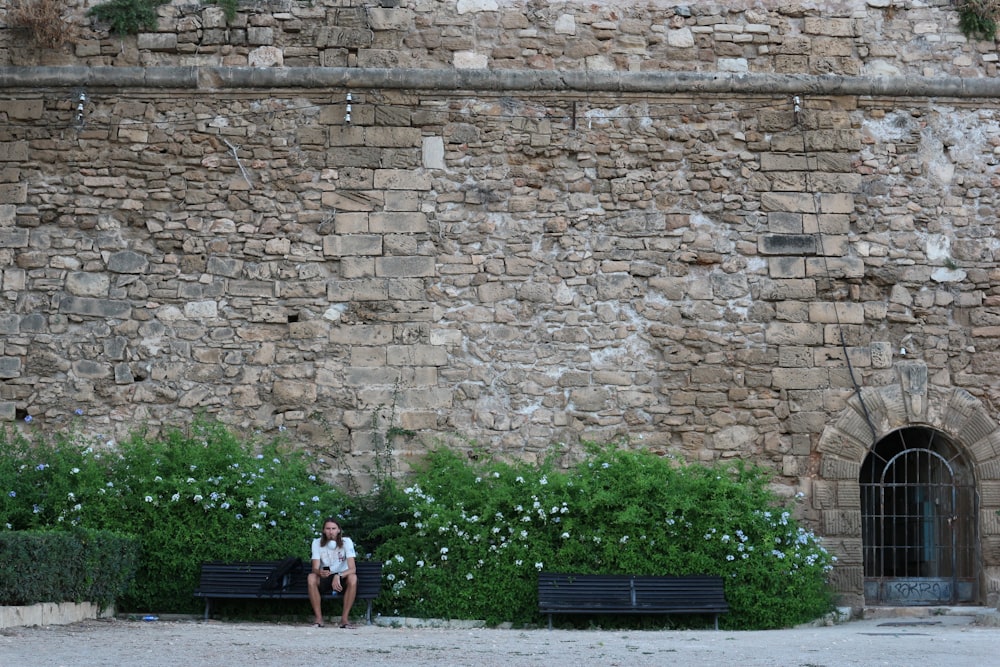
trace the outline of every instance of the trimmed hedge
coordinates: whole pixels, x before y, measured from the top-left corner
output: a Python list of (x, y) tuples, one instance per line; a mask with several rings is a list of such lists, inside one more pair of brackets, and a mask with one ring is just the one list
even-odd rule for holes
[(28, 605), (44, 602), (93, 602), (103, 609), (111, 605), (130, 585), (135, 575), (139, 560), (139, 545), (136, 540), (110, 532), (77, 529), (70, 531), (24, 531), (0, 532), (0, 605)]

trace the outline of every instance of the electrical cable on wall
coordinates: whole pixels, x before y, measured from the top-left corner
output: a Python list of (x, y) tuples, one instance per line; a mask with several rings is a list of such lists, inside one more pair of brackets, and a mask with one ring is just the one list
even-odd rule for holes
[(238, 154), (238, 148), (231, 143), (227, 139), (223, 138), (223, 142), (229, 147), (244, 178), (248, 185), (253, 189), (253, 184), (248, 173), (243, 164)]
[[(872, 447), (878, 439), (878, 433), (863, 395), (850, 358), (843, 325), (840, 317), (838, 301), (834, 300), (833, 306), (841, 347), (849, 374), (855, 393), (861, 405), (865, 420), (871, 431), (873, 439)], [(812, 198), (813, 212), (817, 227), (815, 233), (818, 243), (818, 250), (823, 262), (828, 286), (832, 289), (834, 283), (828, 261), (828, 256), (825, 250), (824, 237), (820, 223), (819, 207), (817, 201), (819, 194), (814, 192)], [(801, 99), (796, 95), (793, 99), (793, 113), (796, 127), (800, 128), (801, 112)], [(809, 154), (804, 141), (803, 146), (808, 163)]]

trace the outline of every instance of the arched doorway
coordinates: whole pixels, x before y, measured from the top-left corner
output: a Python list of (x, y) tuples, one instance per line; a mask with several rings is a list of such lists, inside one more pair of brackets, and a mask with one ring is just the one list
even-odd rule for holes
[(863, 462), (859, 478), (862, 507), (862, 538), (865, 603), (871, 605), (923, 605), (976, 603), (979, 598), (979, 563), (977, 527), (978, 505), (974, 475), (965, 455), (945, 434), (927, 427), (908, 427), (891, 432), (876, 442)]

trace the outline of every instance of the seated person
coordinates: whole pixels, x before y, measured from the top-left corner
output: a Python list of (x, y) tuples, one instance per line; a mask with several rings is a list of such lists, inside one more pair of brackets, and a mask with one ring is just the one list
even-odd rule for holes
[(357, 589), (357, 578), (355, 562), (356, 555), (353, 540), (344, 536), (338, 521), (332, 518), (326, 518), (323, 524), (321, 536), (312, 541), (311, 571), (308, 577), (308, 593), (314, 616), (314, 627), (323, 627), (323, 620), (321, 604), (321, 595), (332, 590), (342, 594), (343, 607), (339, 628), (354, 628), (349, 619), (349, 614), (355, 598)]

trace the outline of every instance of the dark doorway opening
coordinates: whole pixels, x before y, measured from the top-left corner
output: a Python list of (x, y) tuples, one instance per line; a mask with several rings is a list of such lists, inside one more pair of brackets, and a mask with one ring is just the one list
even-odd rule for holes
[(978, 507), (974, 475), (961, 450), (944, 435), (929, 428), (911, 427), (893, 432), (877, 442), (862, 465), (860, 480), (865, 598), (868, 605), (910, 605), (975, 604), (979, 598)]

